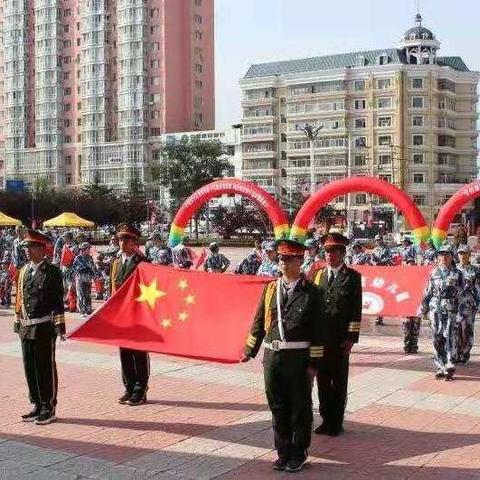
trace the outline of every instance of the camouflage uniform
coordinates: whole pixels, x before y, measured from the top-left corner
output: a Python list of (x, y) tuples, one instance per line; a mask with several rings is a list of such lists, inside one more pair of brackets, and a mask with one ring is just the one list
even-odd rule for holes
[(171, 265), (172, 261), (172, 253), (170, 248), (164, 247), (151, 246), (148, 251), (148, 254), (145, 256), (150, 260), (152, 264), (159, 265)]
[(256, 274), (262, 262), (261, 256), (259, 254), (255, 249), (239, 264), (235, 270), (235, 273), (238, 274), (257, 275)]
[(403, 262), (408, 263), (409, 261), (413, 261), (416, 262), (417, 252), (415, 248), (412, 244), (408, 244), (400, 249), (400, 252)]
[(431, 323), (431, 327), (434, 351), (434, 363), (438, 374), (446, 374), (454, 371), (454, 363), (456, 351), (456, 343), (455, 328), (463, 309), (462, 297), (464, 292), (464, 283), (462, 273), (452, 264), (451, 268), (439, 267), (434, 269), (429, 278), (422, 302), (421, 310), (423, 315), (428, 315)]
[(354, 253), (353, 254), (350, 260), (350, 264), (353, 265), (372, 265), (372, 260), (371, 255), (365, 252), (361, 251), (360, 252)]
[(267, 258), (265, 258), (262, 262), (257, 272), (258, 277), (259, 276), (267, 276), (276, 277), (280, 276), (280, 271), (277, 262), (272, 261)]
[(464, 281), (464, 291), (462, 296), (463, 302), (463, 306), (457, 328), (456, 342), (457, 344), (457, 361), (463, 363), (469, 360), (471, 350), (473, 346), (474, 336), (474, 328), (475, 316), (478, 310), (480, 303), (480, 269), (470, 263), (466, 265), (459, 264), (458, 269), (462, 273)]
[(388, 246), (384, 245), (377, 245), (374, 249), (372, 253), (372, 261), (373, 265), (382, 266), (392, 266), (392, 251)]
[(434, 265), (437, 255), (437, 250), (432, 246), (424, 251), (422, 254), (422, 264), (425, 265)]
[(231, 262), (222, 254), (217, 252), (215, 253), (210, 253), (207, 258), (204, 264), (204, 271), (222, 273), (227, 269)]

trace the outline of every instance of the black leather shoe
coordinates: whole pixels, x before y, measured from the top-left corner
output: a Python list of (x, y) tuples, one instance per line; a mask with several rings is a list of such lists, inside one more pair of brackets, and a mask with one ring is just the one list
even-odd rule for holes
[(286, 468), (285, 466), (285, 471), (288, 472), (292, 473), (301, 471), (306, 463), (307, 459), (306, 458), (304, 459), (290, 459), (287, 463)]
[(338, 436), (344, 433), (344, 428), (343, 426), (339, 426), (341, 427), (335, 429), (331, 429), (327, 431), (327, 435), (333, 437)]
[(34, 422), (37, 417), (39, 416), (40, 412), (39, 408), (36, 407), (30, 412), (21, 416), (22, 422)]
[(314, 429), (314, 433), (320, 435), (326, 435), (328, 431), (328, 429), (325, 423), (322, 423), (321, 425)]
[(286, 469), (287, 463), (288, 463), (286, 459), (280, 458), (279, 458), (273, 462), (272, 465), (273, 470), (279, 471), (283, 471)]
[(54, 411), (52, 412), (48, 412), (42, 413), (35, 418), (34, 423), (36, 425), (46, 425), (51, 423), (57, 420), (56, 416)]
[(133, 406), (138, 406), (146, 403), (146, 392), (138, 391), (134, 392), (126, 402), (128, 405)]
[(127, 391), (118, 399), (118, 403), (122, 404), (126, 404), (132, 395), (133, 394)]

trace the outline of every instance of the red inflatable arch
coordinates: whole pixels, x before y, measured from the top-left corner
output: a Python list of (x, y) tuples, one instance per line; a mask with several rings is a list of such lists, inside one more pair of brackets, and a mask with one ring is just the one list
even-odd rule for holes
[(385, 181), (377, 178), (356, 176), (335, 181), (330, 183), (323, 187), (307, 200), (298, 213), (293, 224), (290, 235), (290, 239), (295, 239), (300, 241), (304, 241), (309, 224), (314, 218), (316, 214), (322, 207), (335, 198), (339, 196), (354, 192), (365, 192), (383, 197), (387, 199), (402, 211), (412, 230), (416, 243), (419, 244), (429, 239), (429, 229), (422, 214), (411, 198), (404, 192), (395, 186)]
[(432, 228), (432, 238), (436, 246), (440, 246), (447, 236), (449, 227), (455, 216), (466, 204), (480, 196), (480, 179), (470, 184), (466, 185), (459, 190), (444, 204), (439, 213)]
[(287, 238), (289, 233), (289, 223), (286, 214), (276, 199), (263, 189), (254, 183), (249, 181), (237, 179), (222, 179), (213, 182), (199, 189), (190, 196), (182, 205), (176, 215), (172, 223), (169, 236), (169, 245), (173, 247), (181, 243), (185, 229), (189, 221), (196, 212), (207, 202), (211, 199), (226, 194), (236, 194), (244, 196), (250, 199), (266, 212), (274, 227), (275, 239)]

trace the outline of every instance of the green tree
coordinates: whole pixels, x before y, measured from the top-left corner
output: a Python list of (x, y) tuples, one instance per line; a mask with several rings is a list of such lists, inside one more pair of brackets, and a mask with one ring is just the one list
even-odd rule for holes
[(252, 202), (245, 201), (236, 204), (232, 207), (225, 207), (221, 206), (213, 210), (211, 217), (211, 223), (213, 230), (223, 238), (228, 239), (235, 235), (244, 234), (250, 235), (259, 234), (266, 237), (272, 231), (269, 220), (265, 213), (259, 210)]
[[(170, 199), (170, 207), (173, 212), (177, 211), (181, 204), (194, 192), (203, 186), (216, 179), (224, 176), (230, 165), (224, 156), (223, 145), (217, 141), (202, 141), (192, 138), (184, 137), (180, 142), (172, 144), (165, 143), (161, 149), (161, 161), (158, 173), (160, 183), (168, 188)], [(198, 239), (198, 214), (195, 214), (195, 223), (196, 238)]]
[(128, 189), (124, 201), (125, 208), (124, 215), (124, 222), (139, 224), (147, 219), (147, 202), (144, 184), (140, 181), (138, 177), (134, 175), (131, 178), (128, 184)]

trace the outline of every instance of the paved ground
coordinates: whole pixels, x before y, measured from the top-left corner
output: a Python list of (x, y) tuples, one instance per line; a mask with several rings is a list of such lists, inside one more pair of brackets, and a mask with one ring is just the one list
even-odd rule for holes
[[(4, 310), (0, 313), (0, 396), (2, 403), (0, 422), (0, 479), (31, 480), (82, 479), (139, 479), (154, 478), (158, 480), (203, 479), (249, 479), (287, 478), (288, 474), (271, 472), (270, 463), (274, 458), (269, 413), (266, 407), (263, 390), (260, 359), (245, 365), (225, 366), (158, 355), (153, 356), (149, 404), (136, 408), (116, 404), (116, 398), (122, 393), (117, 352), (113, 348), (71, 342), (58, 346), (60, 385), (57, 423), (42, 427), (19, 422), (19, 416), (28, 410), (18, 341), (11, 331), (11, 313)], [(314, 437), (311, 449), (311, 463), (299, 477), (305, 479), (416, 479), (480, 479), (480, 376), (479, 349), (475, 351), (471, 365), (459, 370), (457, 380), (450, 384), (433, 380), (427, 332), (422, 332), (421, 354), (409, 357), (402, 354), (398, 323), (385, 327), (371, 327), (366, 320), (362, 337), (352, 356), (352, 370), (346, 427), (348, 433), (338, 438)], [(74, 326), (77, 320), (70, 318), (69, 327)]]

